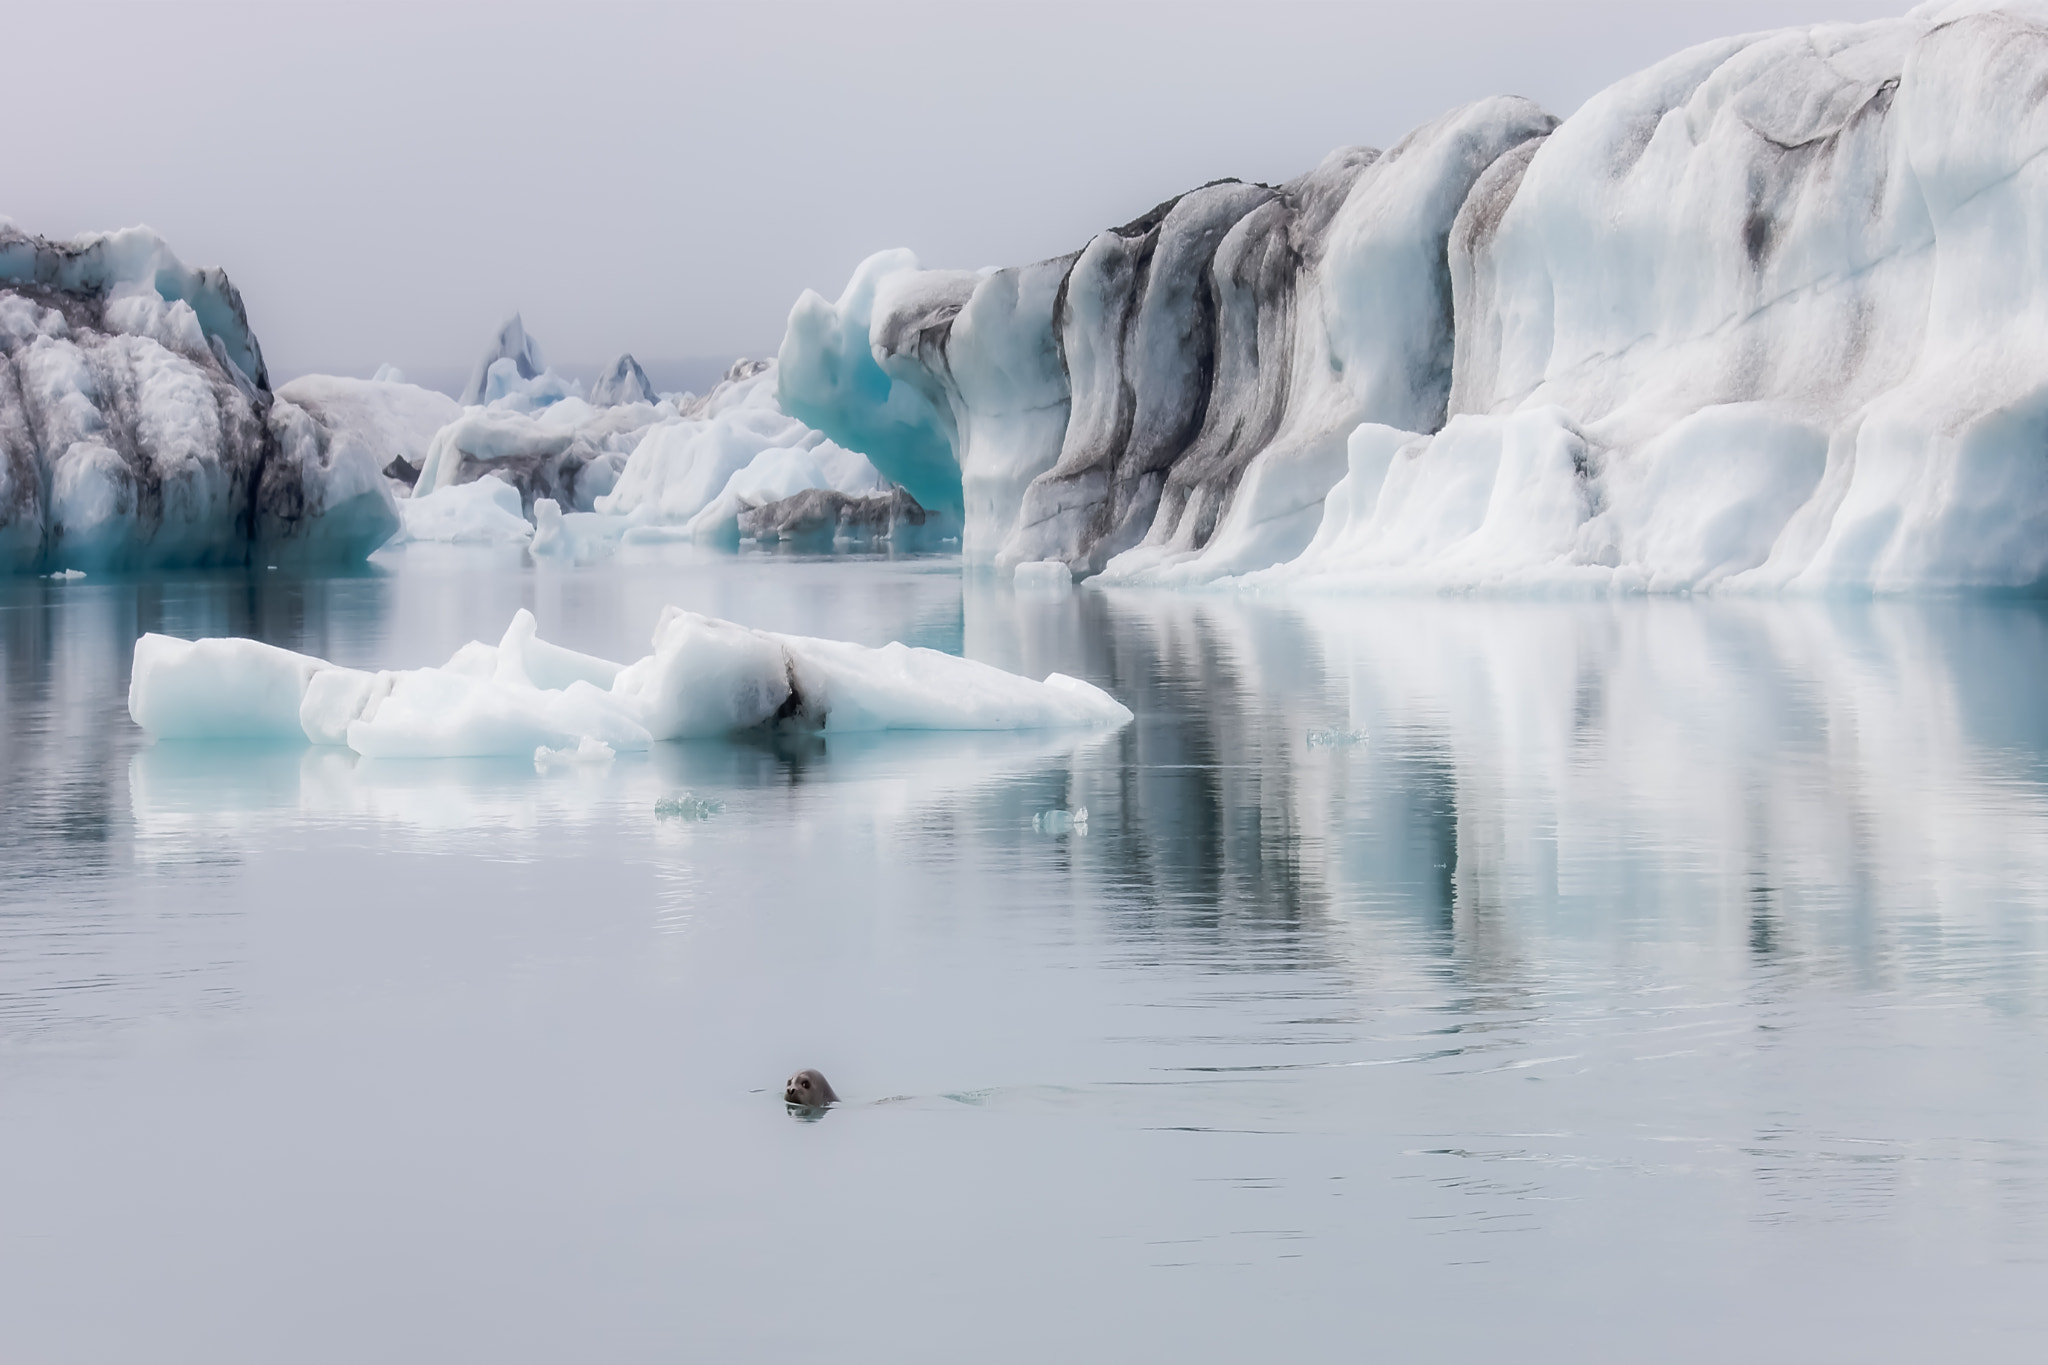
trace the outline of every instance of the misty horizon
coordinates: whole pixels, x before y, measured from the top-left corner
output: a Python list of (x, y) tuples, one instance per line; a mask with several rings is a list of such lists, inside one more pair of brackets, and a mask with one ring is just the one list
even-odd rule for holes
[[(190, 265), (222, 266), (240, 289), (274, 375), (368, 374), (387, 362), (435, 388), (458, 383), (503, 320), (517, 311), (564, 371), (598, 368), (623, 351), (681, 375), (776, 351), (790, 307), (805, 288), (835, 297), (858, 262), (877, 250), (908, 245), (928, 267), (975, 268), (1043, 259), (1076, 249), (1094, 232), (1212, 179), (1284, 182), (1346, 143), (1386, 147), (1442, 111), (1491, 94), (1520, 93), (1562, 117), (1604, 86), (1691, 43), (1750, 29), (1897, 14), (1905, 6), (1857, 0), (1713, 0), (1658, 7), (1584, 0), (1519, 5), (1475, 1), (1418, 7), (1289, 5), (1248, 26), (1231, 6), (815, 6), (495, 8), (465, 6), (49, 9), (19, 21), (25, 47), (96, 53), (96, 98), (82, 113), (103, 152), (82, 170), (73, 138), (37, 138), (0, 152), (9, 188), (0, 215), (52, 240), (147, 223)], [(21, 75), (28, 106), (76, 104), (67, 69), (38, 63)], [(550, 107), (547, 92), (574, 89), (573, 107)], [(164, 72), (208, 73), (167, 85)], [(219, 147), (211, 166), (191, 149)]]

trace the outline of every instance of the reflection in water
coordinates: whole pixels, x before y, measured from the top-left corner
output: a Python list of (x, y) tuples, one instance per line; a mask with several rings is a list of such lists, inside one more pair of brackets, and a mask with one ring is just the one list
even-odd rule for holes
[[(1276, 604), (1226, 598), (1081, 594), (1064, 621), (1033, 620), (1063, 604), (1018, 603), (969, 580), (968, 649), (1023, 672), (1078, 665), (1128, 701), (1141, 716), (1103, 771), (1074, 774), (1094, 814), (1109, 886), (1160, 918), (1127, 923), (1229, 947), (1287, 926), (1305, 948), (1368, 923), (1410, 929), (1476, 982), (1512, 978), (1538, 939), (1564, 943), (1666, 938), (1742, 944), (1759, 965), (1797, 960), (1872, 988), (1957, 969), (1954, 950), (2005, 941), (2006, 952), (1969, 955), (1988, 986), (2032, 997), (2041, 985), (2033, 945), (2048, 888), (2047, 709), (2030, 682), (2048, 672), (2048, 614), (2031, 602), (1851, 603), (1340, 601)], [(1318, 727), (1364, 730), (1370, 739), (1353, 749), (1304, 745)]]
[[(508, 1284), (540, 1265), (583, 1324), (617, 1311), (650, 1341), (702, 1344), (647, 1304), (613, 1305), (617, 1284), (657, 1272), (732, 1358), (774, 1357), (746, 1324), (792, 1292), (816, 1300), (858, 1344), (954, 1341), (995, 1304), (986, 1284), (1037, 1275), (1117, 1356), (1171, 1342), (1193, 1354), (1330, 1343), (1317, 1315), (1259, 1307), (1373, 1292), (1395, 1356), (1453, 1358), (1528, 1340), (1654, 1341), (1679, 1314), (1703, 1358), (1755, 1344), (1705, 1305), (1737, 1289), (1781, 1328), (1812, 1303), (1914, 1300), (1923, 1253), (1985, 1272), (1929, 1291), (1954, 1313), (1845, 1331), (1832, 1348), (1909, 1354), (1981, 1309), (2025, 1358), (2048, 1324), (2012, 1309), (2002, 1271), (2048, 1257), (2048, 741), (2048, 612), (2032, 603), (1366, 600), (1100, 593), (1027, 598), (948, 563), (652, 556), (572, 572), (431, 552), (392, 571), (332, 580), (245, 574), (0, 587), (0, 789), (13, 816), (0, 835), (0, 1170), (45, 1168), (84, 1129), (133, 1123), (167, 1038), (195, 1019), (276, 1062), (262, 1085), (143, 1106), (202, 1145), (306, 1112), (272, 1139), (302, 1162), (344, 1166), (407, 1106), (441, 1125), (374, 1168), (437, 1231), (489, 1221), (500, 1186), (446, 1188), (500, 1142), (520, 1152), (521, 1217), (571, 1247), (589, 1206), (667, 1209), (629, 1255), (585, 1294), (570, 1262), (469, 1245)], [(538, 772), (523, 762), (377, 763), (329, 749), (144, 743), (124, 716), (128, 653), (139, 630), (250, 634), (357, 665), (432, 663), (529, 605), (552, 639), (603, 655), (634, 655), (667, 601), (774, 629), (950, 648), (1035, 676), (1057, 669), (1106, 685), (1138, 713), (1118, 734), (787, 736), (666, 746), (600, 767)], [(753, 1122), (793, 1054), (903, 1103), (858, 1106), (789, 1149)], [(25, 1212), (127, 1198), (154, 1167), (132, 1153), (31, 1190), (0, 1176), (0, 1206)], [(63, 1259), (0, 1237), (0, 1280), (48, 1293)], [(1479, 1284), (1516, 1333), (1439, 1336)], [(73, 1083), (93, 1101), (7, 1105), (25, 1082)], [(226, 1206), (263, 1206), (226, 1170), (195, 1186)], [(357, 1100), (341, 1114), (276, 1077), (302, 1073)], [(1591, 1283), (1626, 1286), (1637, 1315), (1574, 1300)], [(109, 1060), (100, 1090), (66, 1068), (80, 1045)], [(145, 1249), (167, 1230), (103, 1215)], [(1210, 1273), (1275, 1275), (1234, 1297)], [(919, 1314), (901, 1310), (902, 1282), (935, 1287)], [(1044, 812), (1086, 810), (1087, 826), (1045, 831)], [(1019, 1359), (1057, 1345), (1020, 1328)], [(686, 792), (705, 818), (661, 817)], [(283, 1235), (250, 1213), (249, 1245)]]

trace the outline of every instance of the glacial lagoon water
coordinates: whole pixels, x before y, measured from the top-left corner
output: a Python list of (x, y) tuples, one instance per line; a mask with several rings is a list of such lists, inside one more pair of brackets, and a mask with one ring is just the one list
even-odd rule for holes
[[(227, 574), (0, 583), (0, 1358), (14, 1365), (125, 1362), (1000, 1360), (2041, 1360), (2048, 1347), (2048, 615), (2041, 603), (1380, 600), (1025, 592), (963, 574), (957, 562), (657, 554), (574, 570), (423, 547), (359, 575)], [(362, 667), (430, 664), (531, 606), (548, 639), (633, 658), (668, 601), (771, 629), (947, 648), (1035, 675), (1059, 668), (1111, 688), (1139, 717), (1118, 735), (904, 735), (668, 745), (597, 768), (502, 762), (376, 763), (321, 749), (148, 743), (124, 713), (129, 653), (137, 633), (246, 634)], [(801, 1066), (820, 1067), (848, 1101), (811, 1124), (785, 1113), (778, 1083)], [(1086, 832), (1033, 816), (1087, 806)]]

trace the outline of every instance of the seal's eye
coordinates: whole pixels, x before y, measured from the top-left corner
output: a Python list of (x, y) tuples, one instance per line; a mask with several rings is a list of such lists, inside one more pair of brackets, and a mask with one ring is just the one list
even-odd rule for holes
[(802, 1088), (807, 1090), (811, 1088), (811, 1082), (806, 1078), (799, 1081), (799, 1084)]

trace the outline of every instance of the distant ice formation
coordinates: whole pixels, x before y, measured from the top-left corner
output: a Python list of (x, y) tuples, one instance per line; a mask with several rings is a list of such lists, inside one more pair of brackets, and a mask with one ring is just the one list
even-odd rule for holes
[(643, 750), (652, 742), (782, 728), (831, 732), (902, 730), (1017, 730), (1122, 726), (1133, 714), (1100, 688), (1055, 672), (1039, 682), (957, 656), (896, 644), (876, 649), (843, 642), (768, 633), (669, 607), (655, 628), (652, 654), (628, 666), (571, 651), (537, 638), (534, 616), (522, 608), (497, 646), (472, 641), (442, 667), (371, 674), (246, 639), (184, 640), (148, 633), (135, 644), (128, 709), (135, 723), (157, 738), (297, 740), (348, 747), (369, 758), (529, 756)]
[(535, 381), (548, 371), (538, 343), (525, 332), (522, 316), (515, 313), (501, 327), (493, 343), (476, 363), (459, 401), (464, 407), (477, 406), (489, 401), (492, 376), (496, 372), (501, 391), (522, 381)]
[(827, 439), (779, 407), (774, 362), (739, 361), (709, 395), (658, 396), (631, 355), (621, 355), (585, 398), (576, 384), (544, 366), (537, 344), (515, 316), (478, 363), (473, 385), (484, 401), (451, 409), (426, 441), (403, 513), (402, 539), (485, 542), (526, 541), (536, 556), (583, 561), (609, 554), (623, 543), (681, 540), (732, 546), (743, 537), (743, 516), (768, 540), (787, 539), (788, 501), (808, 493), (841, 499), (823, 542), (920, 548), (946, 534), (956, 523), (930, 523), (914, 500), (901, 499), (864, 456)]
[(396, 529), (396, 503), (372, 448), (327, 426), (318, 412), (270, 391), (267, 371), (237, 291), (221, 271), (188, 269), (153, 232), (141, 227), (59, 243), (27, 235), (0, 218), (0, 572), (121, 569), (266, 561), (361, 558)]
[[(779, 410), (773, 362), (739, 362), (710, 396), (660, 396), (631, 355), (621, 355), (589, 391), (553, 370), (517, 314), (504, 324), (476, 365), (462, 404), (409, 383), (388, 364), (372, 380), (310, 375), (273, 390), (236, 290), (220, 271), (187, 269), (155, 234), (140, 228), (58, 244), (25, 235), (0, 218), (0, 573), (359, 560), (393, 539), (530, 543), (536, 553), (589, 558), (636, 539), (738, 542), (740, 514), (816, 491), (842, 497), (850, 510), (834, 524), (844, 541), (918, 545), (943, 535), (866, 460)], [(768, 519), (771, 539), (791, 530), (778, 514)]]
[(601, 407), (635, 403), (652, 404), (660, 400), (651, 381), (631, 354), (622, 353), (593, 385), (589, 400), (593, 406)]
[(1966, 0), (1875, 23), (1793, 29), (1702, 44), (1614, 85), (1561, 123), (1521, 99), (1491, 99), (1450, 112), (1383, 153), (1352, 147), (1280, 187), (1220, 181), (1170, 201), (1063, 258), (992, 272), (921, 271), (907, 251), (871, 257), (835, 303), (809, 293), (794, 308), (779, 360), (781, 406), (869, 459), (922, 500), (960, 499), (967, 558), (1004, 567), (1051, 559), (1110, 581), (1598, 590), (2042, 588), (2048, 576), (2048, 279), (2037, 265), (2048, 216), (2048, 10)]

